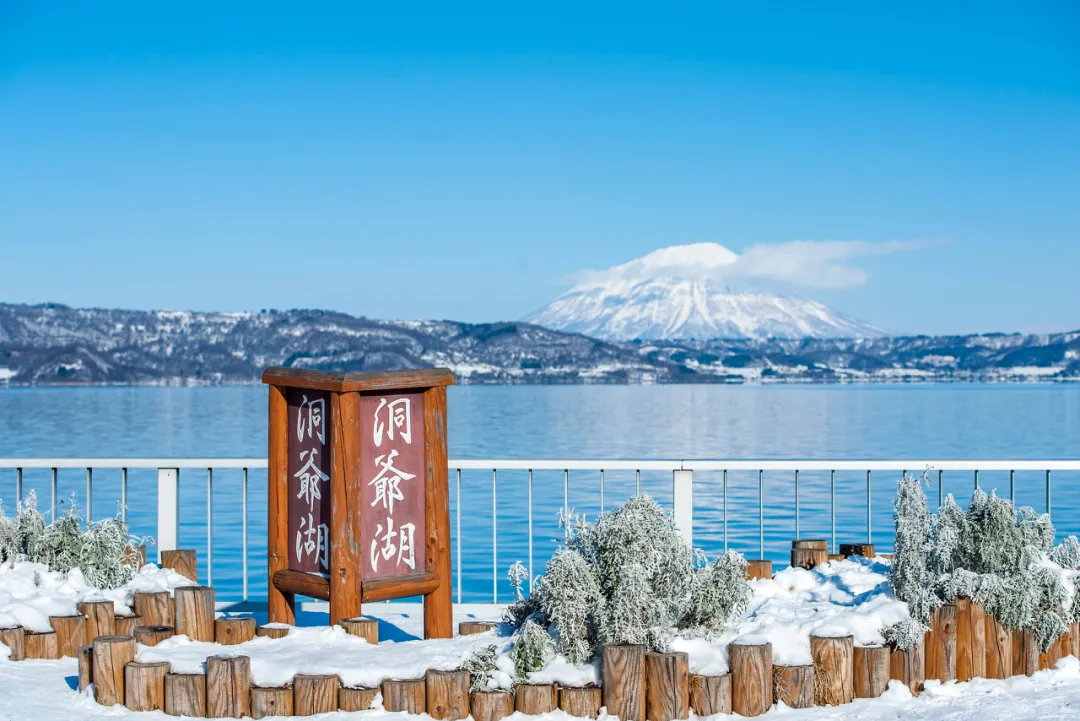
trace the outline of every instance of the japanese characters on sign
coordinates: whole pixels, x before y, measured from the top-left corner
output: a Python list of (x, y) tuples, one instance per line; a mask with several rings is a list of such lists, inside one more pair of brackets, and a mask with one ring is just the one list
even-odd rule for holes
[(327, 574), (330, 569), (330, 492), (329, 393), (308, 389), (290, 388), (287, 395), (288, 413), (288, 461), (286, 481), (288, 488), (289, 569), (303, 572)]
[(374, 579), (416, 574), (426, 571), (426, 498), (424, 462), (423, 392), (387, 395), (362, 395), (360, 407), (361, 457), (361, 547), (363, 578)]

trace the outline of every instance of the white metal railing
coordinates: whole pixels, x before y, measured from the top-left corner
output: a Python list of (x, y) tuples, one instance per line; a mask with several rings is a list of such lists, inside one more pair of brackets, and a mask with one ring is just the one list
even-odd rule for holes
[[(600, 508), (604, 507), (605, 471), (634, 472), (639, 491), (642, 471), (672, 473), (673, 516), (677, 529), (692, 543), (694, 471), (723, 472), (723, 537), (727, 548), (728, 504), (728, 472), (757, 472), (759, 551), (764, 556), (764, 474), (784, 472), (793, 474), (796, 538), (800, 531), (800, 472), (830, 473), (830, 519), (832, 547), (836, 547), (836, 472), (865, 472), (867, 541), (872, 542), (872, 474), (876, 471), (911, 472), (937, 471), (939, 505), (941, 503), (944, 472), (971, 472), (975, 489), (979, 487), (979, 472), (1010, 472), (1010, 498), (1015, 498), (1015, 472), (1045, 473), (1045, 512), (1052, 513), (1051, 473), (1058, 471), (1080, 471), (1080, 460), (700, 460), (682, 459), (660, 460), (629, 460), (449, 459), (448, 465), (455, 483), (455, 556), (457, 600), (462, 601), (461, 471), (466, 470), (492, 472), (492, 577), (493, 599), (496, 603), (499, 577), (497, 492), (500, 471), (526, 471), (527, 475), (528, 573), (533, 579), (533, 471), (561, 471), (563, 476), (563, 510), (569, 510), (570, 471), (590, 471), (599, 473)], [(121, 515), (127, 517), (128, 469), (155, 469), (157, 473), (157, 549), (172, 550), (179, 544), (180, 508), (179, 495), (181, 470), (206, 470), (207, 584), (213, 581), (213, 475), (215, 469), (241, 469), (242, 547), (241, 551), (243, 600), (248, 602), (248, 469), (266, 469), (266, 458), (0, 458), (0, 469), (15, 469), (17, 499), (23, 499), (23, 469), (51, 469), (51, 515), (55, 518), (57, 506), (57, 478), (59, 469), (85, 469), (86, 517), (92, 519), (92, 487), (95, 469), (121, 470)]]

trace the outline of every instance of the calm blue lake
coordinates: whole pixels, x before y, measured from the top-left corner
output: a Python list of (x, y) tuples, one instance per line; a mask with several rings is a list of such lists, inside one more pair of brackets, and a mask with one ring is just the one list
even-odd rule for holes
[[(1080, 459), (1080, 385), (899, 385), (895, 386), (670, 386), (454, 387), (449, 390), (449, 445), (452, 458), (765, 459), (868, 459), (901, 458), (982, 459)], [(266, 390), (262, 386), (217, 388), (127, 388), (7, 389), (0, 391), (0, 457), (258, 457), (266, 453)], [(492, 596), (492, 480), (490, 470), (463, 473), (461, 570), (464, 601), (489, 601)], [(241, 586), (241, 471), (215, 471), (213, 488), (214, 582), (222, 599), (239, 598)], [(528, 563), (526, 474), (506, 471), (498, 475), (498, 557), (495, 563), (501, 600), (511, 598), (504, 571), (515, 559)], [(784, 563), (795, 531), (793, 477), (765, 474), (765, 556)], [(729, 474), (728, 545), (753, 557), (758, 557), (758, 480), (755, 472)], [(534, 571), (539, 573), (558, 536), (557, 513), (562, 504), (562, 472), (534, 474)], [(695, 543), (712, 556), (724, 548), (721, 473), (695, 473)], [(249, 584), (255, 599), (265, 594), (266, 473), (252, 470), (249, 481)], [(181, 546), (196, 548), (205, 574), (206, 473), (193, 471), (181, 473)], [(864, 541), (866, 533), (866, 479), (863, 473), (837, 474), (837, 540)], [(830, 537), (829, 474), (801, 473), (801, 537)], [(135, 533), (153, 535), (156, 516), (156, 472), (130, 470), (128, 516)], [(1053, 477), (1054, 520), (1060, 536), (1080, 533), (1080, 474), (1056, 473)], [(897, 477), (875, 473), (871, 501), (874, 540), (880, 551), (891, 548), (891, 502)], [(577, 472), (570, 476), (570, 505), (592, 517), (600, 508), (599, 473)], [(94, 473), (94, 518), (113, 514), (120, 495), (119, 471), (103, 470)], [(1017, 473), (1017, 502), (1042, 510), (1045, 502), (1043, 473)], [(605, 506), (610, 507), (634, 492), (635, 474), (608, 472), (605, 478)], [(642, 473), (642, 487), (670, 504), (671, 473)], [(965, 504), (974, 486), (969, 473), (945, 474), (944, 487)], [(60, 497), (75, 492), (84, 506), (85, 472), (60, 472)], [(49, 505), (49, 472), (26, 470), (23, 484)], [(15, 470), (0, 468), (0, 498), (11, 513), (15, 492)], [(981, 473), (980, 486), (1008, 493), (1008, 473)], [(451, 474), (452, 515), (457, 512)], [(936, 501), (936, 479), (929, 496)]]

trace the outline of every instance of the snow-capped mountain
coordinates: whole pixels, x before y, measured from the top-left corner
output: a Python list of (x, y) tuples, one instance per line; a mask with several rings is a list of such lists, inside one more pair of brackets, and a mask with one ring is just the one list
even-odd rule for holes
[(716, 243), (700, 243), (660, 249), (640, 258), (591, 275), (544, 308), (524, 320), (556, 330), (616, 341), (727, 338), (838, 338), (876, 337), (885, 334), (880, 328), (831, 310), (822, 303), (804, 298), (755, 292), (731, 292), (724, 283), (725, 270), (739, 261), (739, 255)]

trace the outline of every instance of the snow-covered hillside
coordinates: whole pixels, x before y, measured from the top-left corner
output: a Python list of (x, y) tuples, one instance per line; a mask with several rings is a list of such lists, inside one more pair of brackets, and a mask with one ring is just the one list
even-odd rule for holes
[(883, 336), (882, 329), (836, 312), (821, 303), (805, 298), (728, 290), (720, 279), (725, 268), (737, 262), (740, 256), (714, 242), (662, 248), (641, 258), (593, 274), (540, 311), (529, 316), (526, 321), (560, 331), (580, 333), (609, 341), (727, 338), (841, 338)]

